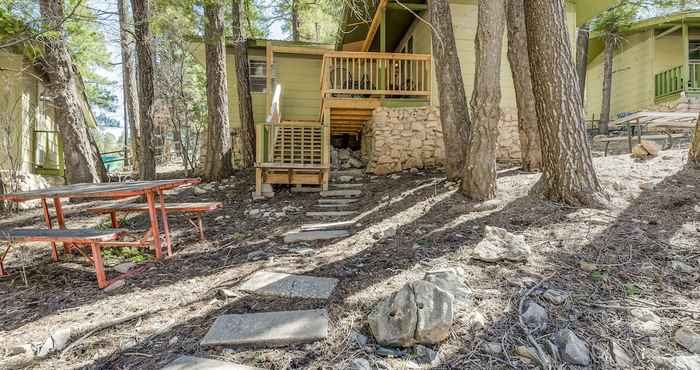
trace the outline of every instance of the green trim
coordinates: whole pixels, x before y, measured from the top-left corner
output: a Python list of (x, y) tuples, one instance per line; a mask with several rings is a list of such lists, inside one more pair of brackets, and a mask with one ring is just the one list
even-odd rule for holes
[(394, 10), (403, 10), (420, 11), (424, 11), (428, 9), (428, 7), (426, 4), (404, 3), (403, 2), (400, 4), (395, 2), (391, 2), (387, 5), (387, 9)]
[(659, 97), (655, 97), (654, 101), (656, 105), (657, 104), (663, 103), (675, 100), (679, 98), (680, 98), (680, 92), (676, 92), (671, 94)]
[(388, 99), (384, 98), (386, 99), (381, 99), (381, 106), (389, 108), (400, 108), (417, 107), (430, 106), (430, 101), (426, 98), (414, 98)]
[(683, 74), (684, 88), (686, 88), (690, 80), (689, 61), (689, 30), (687, 24), (682, 24), (682, 32), (683, 54)]

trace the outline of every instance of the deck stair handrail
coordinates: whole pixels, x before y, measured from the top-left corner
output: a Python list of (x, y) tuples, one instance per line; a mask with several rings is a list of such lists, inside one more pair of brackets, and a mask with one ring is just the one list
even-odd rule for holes
[(656, 74), (655, 77), (655, 98), (658, 99), (666, 97), (680, 92), (684, 90), (683, 66), (679, 65), (668, 69)]
[(349, 95), (354, 98), (359, 95), (393, 97), (401, 97), (405, 96), (418, 97), (431, 95), (431, 55), (423, 54), (360, 52), (340, 52), (325, 52), (322, 64), (321, 89), (322, 98)]

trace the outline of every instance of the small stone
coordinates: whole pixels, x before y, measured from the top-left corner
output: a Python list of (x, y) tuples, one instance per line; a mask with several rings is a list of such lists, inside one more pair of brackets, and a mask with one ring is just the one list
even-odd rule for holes
[(501, 353), (502, 352), (502, 348), (500, 343), (494, 342), (485, 342), (481, 345), (484, 350), (484, 351), (492, 355), (497, 355)]
[(630, 315), (633, 317), (631, 321), (631, 326), (633, 330), (641, 334), (648, 335), (653, 335), (657, 333), (661, 330), (661, 320), (655, 313), (648, 309), (642, 308), (635, 308), (630, 311)]
[(121, 279), (113, 282), (110, 285), (102, 290), (106, 293), (110, 293), (118, 290), (122, 288), (126, 285), (125, 280)]
[(58, 329), (51, 333), (39, 350), (36, 357), (43, 358), (47, 356), (52, 353), (60, 351), (66, 348), (70, 339), (73, 331), (69, 328), (64, 329)]
[(395, 237), (397, 232), (396, 227), (393, 227), (393, 226), (384, 230), (383, 235), (384, 238), (386, 239)]
[(579, 264), (580, 268), (585, 271), (588, 272), (592, 272), (597, 270), (597, 266), (594, 264), (589, 262), (583, 261), (582, 260)]
[(172, 337), (169, 341), (169, 345), (174, 345), (179, 341), (179, 337), (177, 336)]
[(524, 306), (524, 310), (521, 315), (524, 322), (530, 329), (534, 331), (538, 331), (547, 327), (548, 315), (546, 310), (541, 306), (533, 301), (527, 301)]
[(675, 261), (675, 260), (671, 262), (671, 268), (676, 271), (687, 274), (690, 274), (697, 271), (697, 268), (695, 268), (681, 261)]
[(674, 334), (674, 338), (677, 343), (692, 353), (696, 354), (700, 354), (700, 335), (695, 332), (690, 328), (683, 326), (676, 330)]
[(204, 188), (199, 186), (193, 186), (192, 190), (194, 195), (200, 196), (205, 194), (209, 191)]
[(380, 346), (376, 348), (375, 353), (377, 355), (383, 357), (397, 358), (402, 357), (406, 355), (406, 352), (396, 349)]
[(475, 311), (470, 314), (469, 319), (469, 325), (472, 330), (482, 330), (486, 327), (487, 323), (486, 317), (482, 314), (479, 312)]
[(247, 254), (247, 260), (255, 260), (264, 258), (268, 255), (263, 251), (261, 250), (256, 250), (258, 251), (254, 251)]
[(353, 176), (343, 175), (344, 176), (340, 176), (337, 178), (339, 182), (343, 183), (347, 183), (352, 182), (354, 178)]
[(504, 229), (490, 226), (486, 226), (484, 238), (477, 244), (472, 253), (472, 258), (487, 262), (512, 261), (516, 262), (521, 261), (527, 261), (531, 252), (522, 235), (517, 235), (510, 233)]
[(516, 346), (515, 349), (515, 353), (519, 356), (529, 361), (539, 361), (539, 358), (535, 349), (531, 347), (523, 346)]
[(351, 333), (351, 337), (358, 346), (362, 348), (363, 347), (367, 345), (369, 338), (366, 336), (356, 331), (352, 330)]
[(611, 345), (611, 351), (613, 358), (615, 362), (618, 366), (618, 368), (630, 368), (634, 366), (634, 361), (622, 347), (616, 342), (612, 340)]
[(575, 365), (588, 366), (591, 362), (589, 350), (586, 343), (577, 336), (574, 332), (569, 329), (562, 329), (557, 334), (558, 342), (560, 350), (560, 355), (563, 361)]
[(439, 366), (441, 360), (438, 352), (435, 351), (430, 348), (420, 345), (415, 346), (416, 359), (419, 364), (428, 364), (433, 367)]
[(662, 155), (662, 160), (672, 160), (673, 158), (673, 156), (669, 155), (664, 155), (663, 157)]
[(654, 189), (654, 183), (650, 182), (644, 182), (639, 184), (639, 188), (642, 190), (646, 191), (650, 191)]
[(548, 289), (543, 293), (542, 297), (548, 301), (554, 304), (559, 305), (563, 304), (570, 296), (570, 292), (564, 290), (558, 289)]
[(345, 369), (348, 370), (371, 370), (371, 367), (369, 361), (365, 359), (361, 358), (356, 358), (351, 360)]
[(126, 273), (130, 270), (136, 266), (137, 265), (133, 262), (126, 262), (118, 265), (114, 266), (114, 269), (120, 273)]

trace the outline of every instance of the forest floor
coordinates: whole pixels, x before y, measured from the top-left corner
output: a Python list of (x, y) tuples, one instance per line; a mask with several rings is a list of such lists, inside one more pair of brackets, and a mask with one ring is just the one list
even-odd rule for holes
[[(595, 159), (596, 169), (612, 200), (610, 210), (577, 209), (528, 197), (528, 191), (540, 175), (509, 171), (499, 176), (497, 207), (488, 211), (466, 212), (465, 201), (440, 171), (405, 172), (389, 177), (366, 176), (361, 210), (367, 212), (353, 236), (341, 239), (288, 245), (281, 240), (282, 234), (299, 226), (304, 214), (319, 197), (317, 193), (292, 193), (280, 187), (272, 200), (252, 202), (253, 173), (240, 173), (200, 196), (185, 188), (173, 197), (180, 201), (222, 201), (225, 207), (205, 217), (209, 242), (200, 242), (185, 217), (172, 217), (175, 256), (161, 260), (143, 262), (122, 288), (107, 292), (97, 288), (93, 271), (84, 259), (74, 256), (68, 261), (50, 263), (49, 247), (38, 245), (12, 251), (6, 264), (12, 276), (0, 280), (0, 346), (7, 349), (32, 343), (40, 345), (54, 329), (80, 327), (140, 313), (140, 318), (93, 333), (65, 353), (23, 364), (12, 351), (0, 352), (0, 366), (31, 369), (159, 369), (181, 354), (213, 358), (266, 369), (343, 369), (352, 358), (360, 357), (398, 369), (415, 366), (405, 358), (380, 358), (371, 345), (360, 349), (350, 336), (353, 330), (371, 337), (366, 317), (376, 303), (410, 281), (421, 278), (425, 272), (442, 267), (463, 267), (475, 300), (470, 310), (458, 312), (448, 341), (433, 348), (440, 353), (444, 369), (530, 369), (536, 365), (514, 354), (514, 347), (528, 343), (518, 325), (517, 301), (534, 282), (572, 293), (561, 306), (533, 297), (548, 310), (548, 326), (537, 339), (551, 338), (560, 328), (571, 328), (590, 345), (595, 369), (613, 368), (609, 347), (612, 340), (624, 348), (639, 368), (653, 368), (654, 357), (689, 354), (673, 340), (673, 331), (683, 324), (700, 332), (700, 171), (682, 168), (688, 152), (671, 149), (648, 161), (634, 161), (628, 154)], [(331, 324), (328, 339), (316, 343), (272, 349), (201, 347), (200, 342), (217, 315), (281, 310), (327, 308)], [(260, 269), (340, 279), (329, 301), (252, 296), (235, 289), (237, 284)], [(470, 259), (470, 252), (481, 239), (485, 225), (497, 226), (525, 237), (533, 252), (527, 263), (487, 263)], [(660, 317), (655, 332), (639, 333), (629, 309), (635, 307), (646, 307)], [(68, 225), (104, 225), (105, 217), (91, 217), (82, 212), (90, 203), (68, 205)], [(32, 210), (1, 218), (0, 227), (42, 225), (41, 212)], [(131, 228), (145, 228), (147, 221), (142, 215), (125, 220)], [(485, 351), (484, 342), (500, 343), (505, 350), (499, 354)], [(471, 325), (474, 310), (486, 318), (484, 325)], [(394, 238), (382, 238), (383, 230), (396, 227)], [(113, 265), (126, 257), (113, 256), (107, 260)]]

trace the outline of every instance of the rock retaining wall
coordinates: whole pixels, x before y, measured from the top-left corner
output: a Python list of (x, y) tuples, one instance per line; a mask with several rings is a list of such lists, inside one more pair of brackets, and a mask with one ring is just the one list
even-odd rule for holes
[[(399, 108), (388, 108), (382, 107), (374, 110), (372, 119), (364, 128), (362, 134), (362, 156), (367, 165), (367, 172), (381, 175), (412, 168), (427, 168), (442, 165), (445, 157), (441, 123), (439, 119), (439, 111), (437, 107)], [(520, 161), (519, 139), (517, 125), (517, 113), (504, 113), (499, 124), (499, 135), (497, 153), (497, 158), (502, 161)]]

